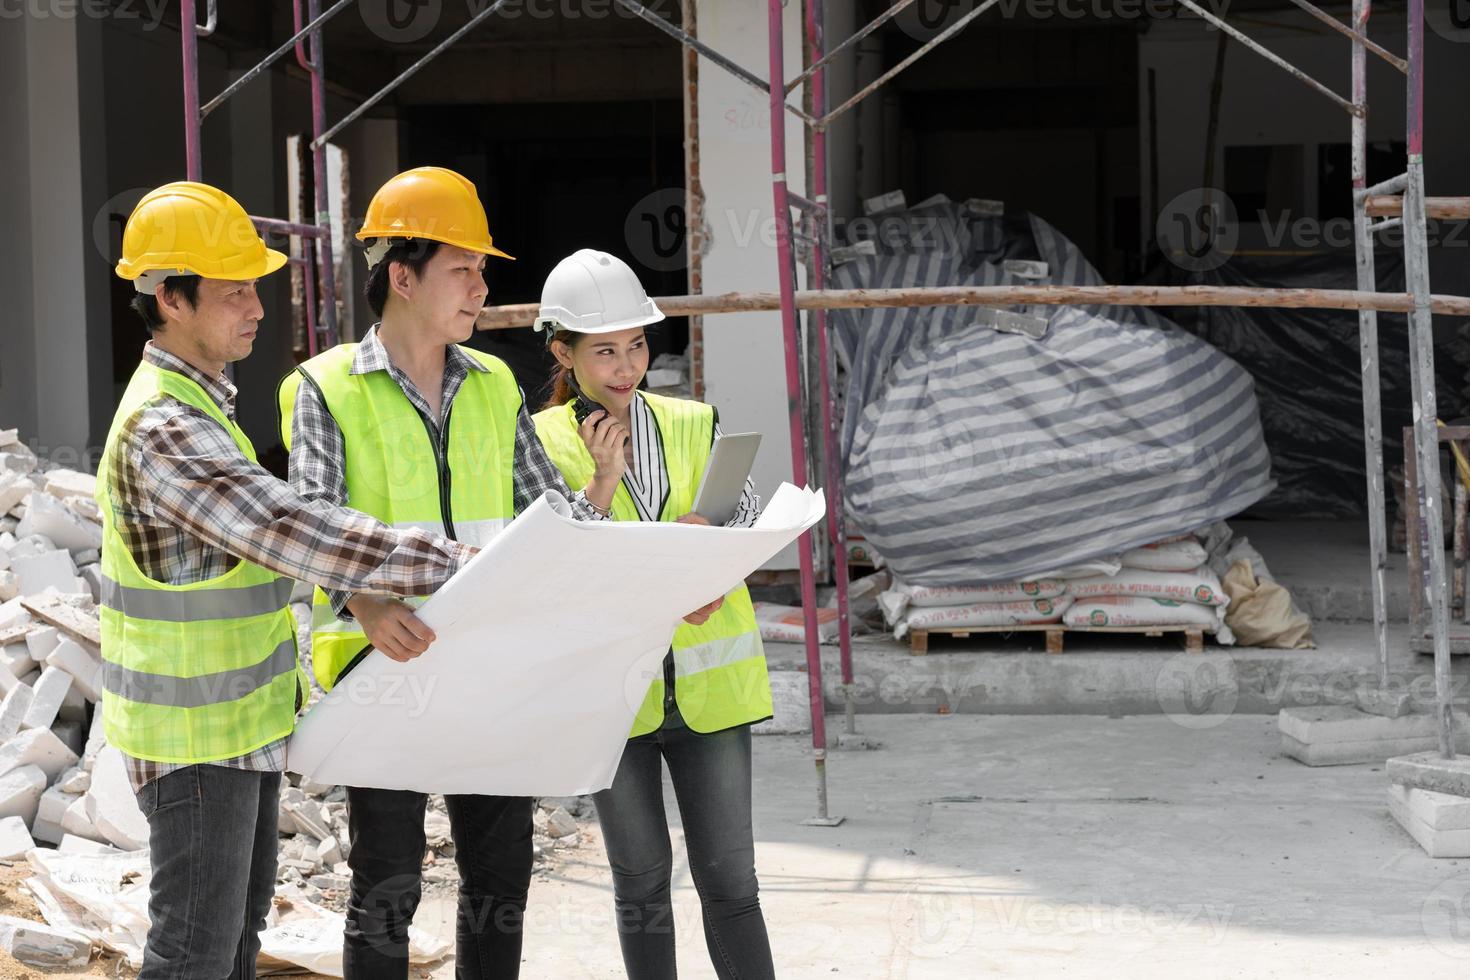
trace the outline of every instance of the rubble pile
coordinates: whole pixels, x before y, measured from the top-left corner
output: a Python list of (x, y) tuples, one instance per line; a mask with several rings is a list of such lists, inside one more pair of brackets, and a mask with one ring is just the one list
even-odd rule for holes
[[(0, 430), (0, 735), (0, 860), (25, 860), (36, 875), (23, 883), (47, 922), (0, 916), (0, 945), (25, 964), (51, 968), (81, 968), (99, 948), (140, 966), (148, 924), (148, 825), (138, 806), (121, 752), (105, 743), (100, 707), (102, 666), (97, 605), (103, 596), (100, 557), (102, 534), (93, 474), (48, 465), (20, 441), (16, 430)], [(276, 900), (262, 939), (261, 963), (341, 976), (341, 935), (350, 879), (346, 790), (289, 777), (282, 790), (279, 818), (280, 844)], [(581, 837), (578, 820), (592, 817), (589, 799), (543, 800), (536, 812), (535, 846), (539, 868), (547, 868), (551, 852), (576, 845)], [(426, 815), (425, 890), (451, 892), (459, 886), (449, 822), (442, 797), (432, 797)], [(302, 657), (310, 675), (310, 588), (302, 584), (291, 597)], [(451, 943), (415, 929), (410, 932), (412, 963), (432, 964), (452, 951)]]

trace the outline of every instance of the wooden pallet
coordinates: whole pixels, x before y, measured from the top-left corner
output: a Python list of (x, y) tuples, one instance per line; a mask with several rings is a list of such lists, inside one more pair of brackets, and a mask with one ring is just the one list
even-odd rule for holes
[(1191, 653), (1203, 653), (1203, 629), (1197, 626), (1086, 627), (1071, 627), (1058, 624), (1021, 625), (916, 629), (910, 631), (910, 653), (919, 656), (928, 653), (930, 635), (945, 635), (966, 639), (973, 634), (1035, 632), (1046, 633), (1046, 653), (1059, 654), (1064, 653), (1064, 633), (1105, 633), (1134, 634), (1157, 638), (1167, 633), (1183, 633), (1186, 650)]

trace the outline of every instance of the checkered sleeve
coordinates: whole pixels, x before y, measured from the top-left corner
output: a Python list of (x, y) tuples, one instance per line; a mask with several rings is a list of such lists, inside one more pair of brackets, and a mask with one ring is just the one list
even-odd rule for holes
[[(346, 504), (347, 496), (344, 465), (345, 451), (342, 432), (327, 407), (319, 389), (308, 380), (303, 380), (296, 393), (292, 422), (289, 480), (293, 488), (307, 501), (322, 500), (335, 505)], [(345, 606), (354, 593), (343, 589), (325, 589), (334, 613), (340, 618), (352, 619)]]
[(392, 529), (372, 517), (320, 500), (308, 500), (289, 484), (281, 481), (240, 452), (227, 432), (203, 413), (186, 407), (146, 433), (138, 462), (152, 492), (154, 514), (212, 546), (280, 574), (336, 589), (409, 596), (433, 593), (473, 554), (473, 550), (417, 529)]

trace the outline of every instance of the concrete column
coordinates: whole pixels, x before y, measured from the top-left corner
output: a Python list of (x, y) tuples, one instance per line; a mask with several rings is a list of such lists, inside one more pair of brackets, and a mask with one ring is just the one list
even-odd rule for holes
[[(709, 249), (703, 265), (703, 291), (710, 294), (731, 291), (776, 291), (778, 287), (770, 164), (769, 113), (765, 96), (704, 58), (699, 69), (699, 138)], [(767, 500), (781, 482), (792, 480), (782, 329), (779, 313), (721, 314), (704, 318), (705, 400), (719, 407), (724, 431), (759, 431), (765, 435), (753, 475), (759, 493)], [(768, 74), (767, 4), (762, 0), (702, 0), (698, 5), (699, 39), (763, 78)], [(788, 115), (786, 172), (789, 188), (805, 195), (803, 126)], [(791, 3), (785, 9), (785, 53), (787, 78), (801, 72), (801, 4)], [(778, 569), (796, 568), (797, 556), (793, 546), (766, 567)]]
[(31, 213), (29, 87), (25, 22), (16, 20), (0, 32), (0, 90), (8, 94), (0, 102), (0, 131), (7, 135), (0, 143), (0, 172), (8, 175), (0, 184), (0, 228), (6, 229), (10, 244), (0, 265), (0, 295), (6, 299), (5, 323), (0, 332), (0, 428), (19, 428), (24, 439), (36, 433), (34, 311), (31, 279), (34, 250), (31, 246)]
[(110, 331), (87, 329), (93, 317), (107, 318), (105, 283), (95, 274), (104, 261), (91, 246), (91, 207), (101, 204), (99, 192), (105, 171), (99, 102), (84, 81), (100, 76), (100, 23), (88, 17), (28, 17), (24, 22), (24, 34), (30, 187), (31, 294), (36, 415), (30, 436), (48, 453), (84, 452), (98, 428), (91, 416), (104, 417), (106, 405), (92, 412), (91, 398), (99, 391), (110, 392)]

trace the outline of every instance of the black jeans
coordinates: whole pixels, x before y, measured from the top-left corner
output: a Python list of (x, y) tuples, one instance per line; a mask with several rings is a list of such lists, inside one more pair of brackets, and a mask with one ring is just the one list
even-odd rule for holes
[(136, 795), (150, 828), (151, 875), (149, 905), (150, 923), (139, 980), (254, 980), (260, 936), (275, 891), (280, 775), (204, 764), (177, 769), (142, 786)]
[[(351, 847), (348, 858), (352, 876), (344, 937), (344, 971), (346, 980), (405, 980), (408, 976), (408, 930), (421, 897), (421, 869), (425, 849), (424, 820), (427, 796), (417, 792), (349, 787), (347, 791)], [(518, 977), (520, 967), (523, 921), (533, 864), (531, 799), (475, 795), (450, 795), (445, 797), (461, 882), (458, 897), (456, 978), (463, 980)]]
[(660, 730), (629, 739), (612, 786), (594, 796), (614, 881), (615, 904), (623, 959), (630, 980), (672, 980), (676, 975), (674, 925), (670, 892), (672, 853), (662, 787), (662, 763), (666, 761), (679, 807), (693, 881), (700, 898), (706, 943), (717, 975), (723, 980), (764, 980), (775, 977), (772, 956), (758, 896), (751, 813), (751, 736), (748, 724), (705, 736), (688, 729), (676, 711), (671, 711)]

